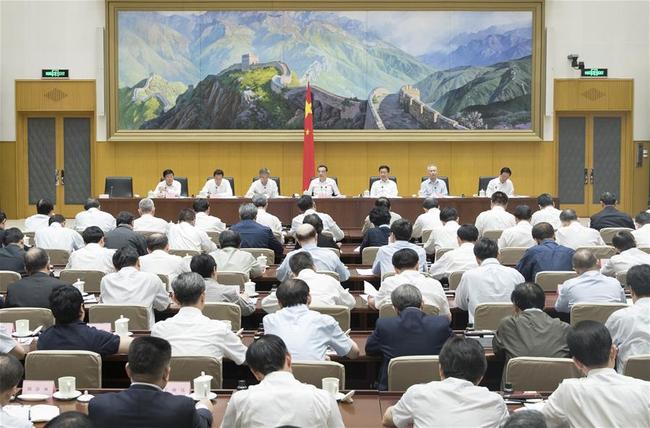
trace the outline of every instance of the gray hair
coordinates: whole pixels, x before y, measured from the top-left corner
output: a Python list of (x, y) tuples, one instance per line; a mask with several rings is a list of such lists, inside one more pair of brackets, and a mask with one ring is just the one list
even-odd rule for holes
[(393, 305), (399, 313), (400, 312), (409, 307), (421, 308), (422, 302), (422, 295), (419, 289), (412, 285), (408, 284), (402, 284), (391, 292), (391, 300)]
[(259, 175), (270, 175), (270, 171), (267, 167), (263, 167), (259, 169)]
[(239, 216), (241, 220), (255, 220), (257, 216), (257, 209), (255, 205), (251, 203), (245, 203), (247, 204), (242, 204), (239, 208)]
[(149, 198), (143, 198), (145, 199), (141, 199), (138, 206), (139, 210), (143, 213), (149, 213), (153, 211), (155, 207), (154, 204), (153, 200)]
[(268, 204), (266, 196), (259, 194), (254, 194), (252, 198), (252, 203), (257, 207), (264, 207)]
[(176, 279), (171, 283), (175, 298), (182, 306), (191, 305), (197, 303), (200, 297), (205, 291), (205, 282), (202, 276), (194, 272), (185, 272), (176, 277)]
[(547, 428), (545, 417), (541, 412), (534, 410), (527, 409), (511, 414), (502, 428)]

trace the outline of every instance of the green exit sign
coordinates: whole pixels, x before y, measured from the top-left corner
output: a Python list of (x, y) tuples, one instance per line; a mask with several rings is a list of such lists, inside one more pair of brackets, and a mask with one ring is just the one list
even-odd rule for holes
[(607, 77), (608, 75), (608, 69), (606, 68), (586, 68), (581, 70), (581, 76), (584, 77)]
[(69, 78), (69, 69), (42, 69), (42, 78)]

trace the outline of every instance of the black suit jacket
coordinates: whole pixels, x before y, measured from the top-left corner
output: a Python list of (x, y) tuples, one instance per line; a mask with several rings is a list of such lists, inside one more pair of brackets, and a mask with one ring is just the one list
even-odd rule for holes
[(275, 237), (269, 227), (260, 224), (253, 220), (243, 220), (232, 226), (230, 229), (239, 233), (241, 238), (241, 248), (268, 248), (273, 250), (275, 254), (275, 261), (277, 264), (281, 260), (283, 253), (283, 246)]
[(454, 335), (450, 327), (448, 318), (443, 316), (435, 316), (427, 315), (418, 308), (407, 308), (396, 317), (378, 318), (374, 332), (367, 340), (365, 350), (367, 355), (379, 355), (383, 357), (379, 383), (379, 390), (387, 390), (387, 370), (390, 359), (394, 357), (416, 355), (437, 355), (448, 338)]
[(147, 385), (132, 385), (126, 390), (115, 393), (98, 394), (89, 402), (88, 414), (93, 423), (95, 428), (200, 428), (212, 427), (212, 414), (208, 410), (202, 409), (196, 410), (193, 400), (188, 397), (176, 396)]
[(389, 227), (385, 227), (374, 227), (369, 229), (364, 236), (360, 248), (362, 251), (365, 247), (376, 246), (382, 246), (388, 244), (389, 237), (391, 232)]
[(0, 270), (7, 270), (17, 272), (22, 275), (26, 275), (25, 269), (24, 258), (25, 250), (17, 245), (10, 244), (6, 247), (0, 249)]
[(634, 223), (632, 219), (629, 215), (618, 210), (612, 206), (606, 206), (603, 210), (593, 215), (590, 220), (590, 227), (597, 230), (600, 230), (607, 227), (625, 227), (635, 229)]
[(19, 281), (9, 285), (7, 292), (6, 307), (33, 307), (50, 308), (49, 297), (53, 290), (67, 284), (42, 272), (38, 272), (30, 276), (24, 278)]
[(140, 234), (134, 232), (132, 228), (125, 224), (121, 224), (115, 229), (109, 232), (105, 236), (105, 248), (114, 249), (118, 250), (124, 247), (130, 246), (136, 250), (140, 256), (148, 254), (146, 239)]

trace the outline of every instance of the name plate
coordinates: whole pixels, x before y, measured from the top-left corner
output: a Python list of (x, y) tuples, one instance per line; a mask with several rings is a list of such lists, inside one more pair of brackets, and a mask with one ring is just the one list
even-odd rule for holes
[(181, 395), (185, 396), (190, 394), (191, 390), (191, 382), (176, 381), (172, 381), (167, 383), (166, 388), (165, 386), (164, 391), (168, 392), (174, 395)]
[(22, 394), (45, 394), (50, 396), (54, 393), (55, 389), (55, 385), (54, 381), (44, 381), (28, 380), (24, 380), (22, 387)]

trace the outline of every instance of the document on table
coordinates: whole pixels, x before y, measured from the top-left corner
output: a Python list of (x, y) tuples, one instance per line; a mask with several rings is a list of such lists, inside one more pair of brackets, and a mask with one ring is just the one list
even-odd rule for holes
[(373, 276), (374, 274), (371, 268), (369, 269), (362, 269), (358, 268), (356, 269), (358, 274), (364, 276)]

